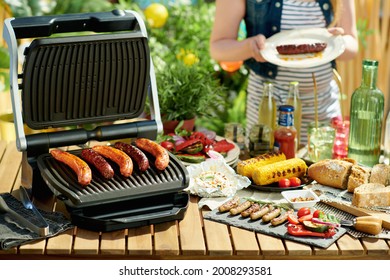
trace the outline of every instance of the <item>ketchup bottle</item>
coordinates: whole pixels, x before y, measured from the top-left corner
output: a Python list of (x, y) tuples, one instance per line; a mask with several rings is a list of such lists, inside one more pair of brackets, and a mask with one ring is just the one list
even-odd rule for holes
[(294, 126), (294, 116), (293, 118), (294, 111), (294, 107), (290, 105), (283, 105), (278, 107), (279, 114), (278, 127), (274, 133), (274, 151), (278, 151), (284, 153), (287, 159), (294, 158), (296, 151), (296, 143), (297, 139), (296, 138), (297, 132)]

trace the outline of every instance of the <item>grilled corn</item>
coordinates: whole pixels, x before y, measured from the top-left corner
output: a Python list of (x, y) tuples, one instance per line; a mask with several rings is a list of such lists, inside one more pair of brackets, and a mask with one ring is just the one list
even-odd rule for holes
[(281, 179), (284, 178), (288, 179), (292, 177), (299, 177), (305, 174), (307, 170), (307, 166), (305, 162), (301, 159), (297, 158), (293, 158), (287, 160), (274, 163), (259, 167), (254, 170), (252, 178), (256, 185), (266, 185), (277, 182)]
[(277, 162), (286, 160), (286, 156), (282, 153), (270, 152), (258, 156), (254, 158), (246, 159), (248, 160), (240, 161), (237, 165), (237, 173), (243, 176), (246, 176), (251, 179), (253, 174), (253, 171), (258, 168), (265, 165)]

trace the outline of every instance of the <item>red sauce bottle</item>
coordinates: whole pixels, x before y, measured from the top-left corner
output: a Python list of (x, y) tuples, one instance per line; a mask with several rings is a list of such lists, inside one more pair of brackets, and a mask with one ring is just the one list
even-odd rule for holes
[(294, 119), (293, 115), (294, 111), (294, 107), (290, 105), (283, 105), (279, 107), (279, 114), (278, 127), (274, 133), (274, 151), (278, 151), (284, 153), (287, 159), (294, 158), (296, 151), (296, 143), (297, 139), (296, 138), (297, 132), (294, 126)]

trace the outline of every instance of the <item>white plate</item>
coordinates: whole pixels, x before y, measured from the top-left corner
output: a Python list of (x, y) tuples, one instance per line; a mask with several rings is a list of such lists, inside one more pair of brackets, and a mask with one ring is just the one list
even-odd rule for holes
[[(305, 68), (317, 66), (327, 63), (335, 59), (345, 51), (345, 45), (341, 35), (333, 35), (324, 28), (309, 28), (307, 29), (303, 29), (283, 31), (272, 36), (266, 40), (265, 47), (261, 52), (262, 56), (269, 62), (280, 66), (292, 68)], [(288, 55), (280, 55), (275, 48), (280, 45), (295, 44), (309, 44), (322, 42), (327, 43), (327, 47), (321, 52), (315, 54), (311, 53), (310, 54)]]
[[(235, 147), (227, 153), (226, 157), (224, 158), (227, 164), (230, 165), (236, 163), (240, 154), (240, 150), (239, 146), (232, 141), (228, 139), (218, 136), (215, 137), (216, 141), (220, 141), (225, 139), (230, 143), (234, 144)], [(195, 163), (191, 163), (182, 161), (183, 165), (188, 166), (193, 164)]]

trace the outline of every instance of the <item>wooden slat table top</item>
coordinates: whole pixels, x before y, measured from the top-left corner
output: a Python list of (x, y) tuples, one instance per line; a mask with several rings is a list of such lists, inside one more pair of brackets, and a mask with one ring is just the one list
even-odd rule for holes
[[(0, 259), (28, 259), (32, 258), (53, 259), (198, 259), (361, 259), (390, 259), (390, 241), (376, 238), (365, 238), (357, 239), (346, 234), (327, 249), (323, 249), (234, 227), (203, 219), (203, 214), (209, 210), (198, 209), (198, 198), (192, 195), (184, 219), (177, 221), (172, 221), (158, 224), (120, 230), (112, 232), (95, 232), (77, 227), (55, 236), (7, 250), (0, 251)], [(0, 193), (8, 192), (19, 199), (19, 188), (21, 176), (21, 153), (17, 151), (15, 143), (6, 143), (0, 140)], [(38, 207), (47, 211), (59, 211), (69, 216), (63, 203), (53, 196), (44, 201), (33, 200)]]

